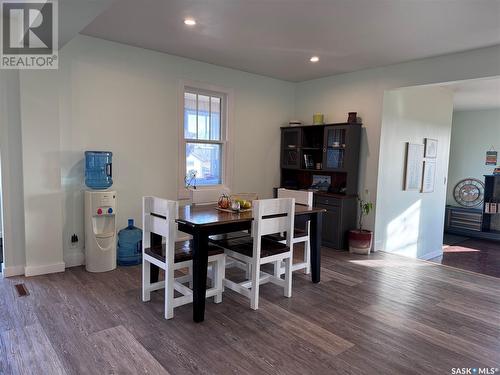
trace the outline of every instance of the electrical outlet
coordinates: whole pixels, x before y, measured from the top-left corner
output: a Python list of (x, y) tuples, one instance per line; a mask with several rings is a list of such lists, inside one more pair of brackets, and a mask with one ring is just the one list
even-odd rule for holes
[(75, 234), (72, 235), (70, 240), (71, 244), (70, 243), (71, 248), (76, 248), (78, 245), (78, 236)]

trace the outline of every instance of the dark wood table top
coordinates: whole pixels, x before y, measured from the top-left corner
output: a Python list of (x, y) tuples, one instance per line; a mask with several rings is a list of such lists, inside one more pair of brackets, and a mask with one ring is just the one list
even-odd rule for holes
[[(217, 205), (215, 204), (211, 204), (207, 205), (187, 205), (179, 208), (179, 217), (176, 221), (178, 222), (195, 226), (208, 226), (239, 222), (248, 222), (253, 220), (253, 212), (251, 211), (236, 213), (221, 211), (216, 209)], [(295, 207), (295, 216), (306, 215), (325, 211), (325, 209), (296, 204)]]

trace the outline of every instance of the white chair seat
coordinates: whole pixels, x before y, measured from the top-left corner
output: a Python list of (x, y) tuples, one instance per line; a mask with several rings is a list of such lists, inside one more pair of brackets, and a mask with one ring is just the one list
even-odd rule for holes
[[(298, 228), (294, 228), (294, 235), (292, 239), (292, 243), (297, 243), (305, 241), (309, 236), (307, 230), (305, 230)], [(274, 234), (274, 235), (267, 236), (273, 239), (273, 240), (280, 241), (285, 241), (286, 239), (285, 235), (283, 234)]]
[[(192, 239), (187, 241), (180, 241), (175, 243), (174, 263), (178, 263), (188, 261), (192, 261)], [(144, 249), (145, 254), (146, 254), (164, 262), (166, 261), (166, 244), (162, 243), (161, 245), (153, 246)], [(209, 242), (208, 253), (209, 257), (221, 254), (224, 254), (224, 249)]]
[[(248, 258), (253, 258), (254, 239), (249, 235), (240, 237), (213, 241), (213, 242), (226, 250), (229, 250), (239, 254)], [(275, 241), (269, 238), (263, 237), (261, 240), (261, 249), (260, 254), (261, 258), (266, 258), (291, 251), (289, 247), (279, 241)]]

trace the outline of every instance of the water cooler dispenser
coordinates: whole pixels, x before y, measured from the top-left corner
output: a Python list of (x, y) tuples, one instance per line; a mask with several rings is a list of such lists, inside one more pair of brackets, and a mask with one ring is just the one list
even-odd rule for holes
[(85, 249), (86, 269), (90, 272), (103, 272), (110, 271), (116, 268), (116, 221), (115, 217), (116, 205), (116, 191), (91, 191), (87, 190), (85, 193)]
[(113, 182), (112, 177), (112, 152), (108, 151), (85, 151), (85, 183), (90, 190), (85, 191), (85, 247), (86, 269), (90, 272), (104, 272), (112, 270), (116, 268), (116, 191), (102, 191), (111, 187)]

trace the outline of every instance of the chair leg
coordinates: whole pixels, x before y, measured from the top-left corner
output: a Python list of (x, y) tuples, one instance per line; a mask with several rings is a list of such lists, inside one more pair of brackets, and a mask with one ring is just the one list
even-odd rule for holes
[(281, 275), (283, 275), (285, 271), (284, 264), (284, 262), (280, 260), (273, 263), (274, 272), (274, 276), (277, 278), (281, 278)]
[(151, 264), (147, 260), (143, 259), (142, 266), (142, 301), (145, 302), (150, 301), (151, 295), (150, 289), (151, 281), (150, 283)]
[(290, 298), (292, 293), (292, 260), (291, 258), (287, 258), (284, 260), (285, 264), (285, 279), (284, 296)]
[(249, 263), (245, 265), (245, 278), (246, 280), (250, 280), (251, 276), (252, 265)]
[(166, 267), (165, 274), (165, 319), (172, 319), (174, 316), (174, 303), (173, 305), (174, 299), (174, 270)]
[(258, 309), (259, 302), (259, 298), (260, 276), (260, 267), (258, 262), (252, 264), (251, 271), (251, 280), (252, 284), (251, 289), (251, 307), (254, 311)]
[(210, 263), (207, 270), (207, 273), (210, 280), (211, 278), (211, 282), (210, 286), (215, 288), (217, 276), (216, 272), (217, 272), (216, 268), (217, 266), (216, 262), (215, 262), (210, 265)]
[(192, 289), (193, 287), (193, 271), (192, 273), (193, 269), (192, 265), (191, 263), (188, 267), (188, 273), (190, 277), (189, 284), (189, 288)]
[(282, 261), (277, 261), (273, 262), (273, 269), (274, 277), (279, 278), (280, 278), (281, 262)]
[(225, 275), (225, 257), (223, 257), (219, 260), (214, 263), (213, 267), (214, 275), (214, 280), (213, 280), (215, 287), (218, 291), (218, 292), (214, 297), (214, 303), (222, 303), (223, 282)]
[(309, 275), (311, 271), (310, 250), (310, 240), (307, 240), (304, 245), (304, 261), (306, 264), (307, 265), (303, 272), (308, 275)]
[(225, 286), (224, 282), (225, 278), (225, 274), (227, 265), (227, 260), (226, 256), (224, 256), (223, 261), (223, 268), (222, 279), (221, 290), (222, 294), (225, 290)]

